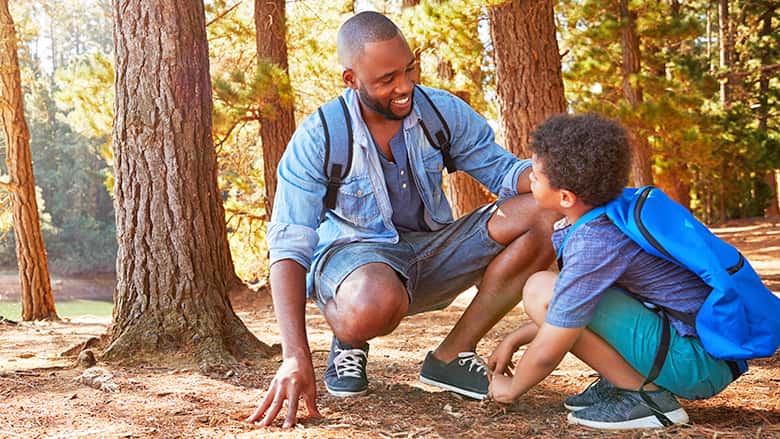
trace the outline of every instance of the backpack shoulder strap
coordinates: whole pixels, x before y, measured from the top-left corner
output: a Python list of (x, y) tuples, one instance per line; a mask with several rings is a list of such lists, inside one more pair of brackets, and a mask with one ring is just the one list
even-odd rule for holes
[(590, 210), (581, 217), (570, 227), (560, 245), (557, 252), (557, 262), (559, 270), (563, 268), (563, 250), (572, 232), (584, 224), (594, 219), (600, 215), (605, 213), (605, 208), (601, 205)]
[(346, 102), (343, 97), (340, 96), (319, 107), (318, 113), (322, 123), (325, 141), (324, 173), (327, 178), (327, 189), (323, 199), (323, 215), (326, 210), (335, 208), (338, 190), (342, 180), (350, 173), (353, 151), (353, 136), (351, 119)]
[(449, 173), (453, 173), (457, 171), (455, 164), (450, 154), (451, 140), (451, 133), (446, 121), (429, 96), (423, 90), (420, 86), (415, 86), (414, 91), (414, 99), (420, 112), (422, 129), (425, 135), (430, 144), (435, 148), (441, 151), (444, 163)]

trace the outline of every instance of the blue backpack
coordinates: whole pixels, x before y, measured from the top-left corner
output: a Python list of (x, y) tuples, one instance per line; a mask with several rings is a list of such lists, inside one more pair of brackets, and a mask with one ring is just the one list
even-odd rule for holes
[[(668, 317), (670, 315), (695, 327), (702, 344), (706, 351), (716, 358), (727, 360), (735, 379), (747, 370), (746, 359), (772, 356), (780, 345), (780, 299), (768, 290), (750, 264), (738, 250), (716, 236), (686, 209), (657, 188), (648, 186), (641, 188), (627, 188), (621, 196), (603, 206), (592, 209), (572, 226), (558, 250), (558, 265), (562, 267), (562, 251), (567, 239), (575, 228), (604, 213), (618, 228), (647, 252), (690, 270), (713, 288), (696, 315), (688, 314), (651, 304), (665, 319), (661, 342), (651, 369), (643, 386), (657, 378), (666, 357), (670, 335)], [(656, 413), (663, 424), (667, 423)], [(639, 389), (644, 399), (645, 393)]]
[[(342, 181), (349, 174), (352, 162), (353, 142), (352, 120), (345, 100), (340, 96), (321, 106), (318, 111), (324, 131), (325, 143), (324, 172), (328, 180), (326, 193), (323, 198), (323, 215), (326, 210), (335, 208), (338, 191)], [(450, 153), (450, 145), (451, 135), (449, 127), (441, 113), (421, 86), (415, 86), (413, 99), (420, 113), (422, 129), (429, 143), (441, 152), (444, 164), (450, 174), (456, 172), (456, 167)]]

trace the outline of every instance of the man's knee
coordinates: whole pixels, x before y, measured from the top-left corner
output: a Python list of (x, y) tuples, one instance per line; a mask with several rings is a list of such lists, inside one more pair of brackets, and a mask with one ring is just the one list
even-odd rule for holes
[(544, 321), (549, 303), (552, 297), (555, 282), (557, 275), (549, 271), (541, 271), (532, 275), (526, 283), (523, 289), (523, 298), (525, 311), (537, 325)]
[(531, 194), (521, 194), (505, 201), (493, 214), (487, 224), (488, 232), (491, 238), (504, 245), (508, 245), (521, 236), (529, 234), (532, 239), (549, 244), (549, 239), (552, 232), (553, 225), (561, 216), (556, 212), (540, 208)]
[(340, 286), (335, 299), (326, 306), (326, 317), (338, 339), (348, 343), (367, 340), (379, 336), (388, 334), (398, 325), (408, 309), (408, 297), (404, 284), (391, 268), (383, 264), (369, 264), (351, 273)]

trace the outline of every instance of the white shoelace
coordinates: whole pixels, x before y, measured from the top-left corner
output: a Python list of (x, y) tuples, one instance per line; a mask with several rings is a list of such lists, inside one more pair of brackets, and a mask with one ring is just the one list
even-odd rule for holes
[(343, 349), (336, 348), (335, 350), (337, 354), (334, 360), (334, 364), (338, 377), (347, 377), (360, 378), (364, 367), (361, 359), (366, 360), (367, 356), (366, 352), (360, 349)]
[(481, 372), (483, 375), (487, 375), (487, 369), (485, 361), (479, 356), (474, 352), (462, 352), (458, 354), (459, 361), (458, 364), (463, 367), (468, 366), (468, 371), (471, 372), (473, 368), (477, 373)]

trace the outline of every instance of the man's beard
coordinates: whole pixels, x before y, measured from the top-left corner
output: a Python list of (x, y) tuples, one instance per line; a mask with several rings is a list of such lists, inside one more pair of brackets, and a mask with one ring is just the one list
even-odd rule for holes
[[(409, 111), (401, 117), (392, 112), (389, 106), (384, 106), (374, 99), (370, 97), (367, 91), (361, 83), (358, 90), (358, 95), (361, 102), (367, 107), (389, 120), (402, 120), (412, 112), (412, 107), (411, 105)], [(413, 105), (413, 94), (411, 94), (410, 97)]]

